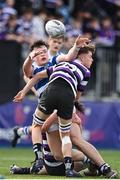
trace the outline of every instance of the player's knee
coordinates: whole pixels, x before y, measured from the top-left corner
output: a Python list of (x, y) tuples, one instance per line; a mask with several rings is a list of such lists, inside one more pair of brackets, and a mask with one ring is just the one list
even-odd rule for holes
[(65, 124), (59, 123), (59, 131), (63, 133), (65, 133), (70, 132), (71, 124), (71, 122)]
[(45, 121), (46, 120), (39, 117), (35, 114), (33, 114), (33, 124), (40, 125), (41, 127), (44, 123)]

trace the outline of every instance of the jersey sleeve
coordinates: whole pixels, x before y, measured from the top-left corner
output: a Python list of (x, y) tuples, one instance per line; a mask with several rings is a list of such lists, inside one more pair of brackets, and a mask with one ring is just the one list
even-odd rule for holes
[(58, 62), (57, 57), (60, 55), (57, 55), (53, 57), (52, 56), (51, 63), (52, 61), (52, 65), (58, 64)]
[(82, 81), (79, 83), (78, 84), (78, 88), (77, 86), (78, 91), (79, 91), (83, 92), (85, 89), (88, 83), (90, 76), (90, 71), (85, 73), (84, 74)]
[(50, 67), (49, 67), (45, 70), (47, 70), (48, 77), (50, 77), (51, 73), (52, 75), (53, 69), (55, 67), (52, 66)]

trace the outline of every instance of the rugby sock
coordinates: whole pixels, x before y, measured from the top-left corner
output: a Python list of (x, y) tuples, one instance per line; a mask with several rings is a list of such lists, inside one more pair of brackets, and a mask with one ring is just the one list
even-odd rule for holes
[(99, 167), (99, 171), (104, 175), (105, 175), (111, 171), (111, 170), (110, 166), (106, 163), (105, 163)]
[(90, 163), (91, 160), (86, 156), (84, 156), (84, 161), (82, 161), (86, 164)]
[(41, 159), (43, 159), (42, 150), (42, 144), (38, 143), (37, 143), (33, 145), (33, 150), (35, 154), (36, 158), (36, 160)]
[(65, 157), (64, 159), (65, 169), (67, 170), (71, 170), (72, 166), (72, 158), (70, 157)]
[(30, 126), (26, 126), (24, 127), (18, 128), (17, 133), (19, 136), (26, 135), (30, 135), (31, 134), (30, 130)]

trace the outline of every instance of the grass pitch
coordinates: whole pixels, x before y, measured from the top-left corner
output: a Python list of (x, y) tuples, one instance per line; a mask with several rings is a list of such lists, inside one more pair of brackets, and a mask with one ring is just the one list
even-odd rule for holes
[[(0, 151), (0, 174), (4, 176), (6, 180), (7, 179), (66, 179), (65, 177), (57, 176), (52, 176), (34, 175), (12, 175), (9, 173), (9, 169), (12, 164), (15, 164), (21, 166), (31, 166), (31, 163), (29, 162), (33, 161), (34, 157), (34, 155), (32, 151), (32, 149), (26, 148), (14, 148), (16, 149), (8, 148), (1, 148)], [(100, 151), (101, 154), (106, 161), (107, 162), (111, 165), (113, 169), (116, 169), (119, 173), (120, 175), (120, 151), (110, 151), (106, 150), (104, 151)], [(97, 177), (93, 177), (93, 179), (98, 179)], [(90, 178), (91, 177), (86, 177), (86, 179)], [(100, 178), (102, 178), (101, 176)]]

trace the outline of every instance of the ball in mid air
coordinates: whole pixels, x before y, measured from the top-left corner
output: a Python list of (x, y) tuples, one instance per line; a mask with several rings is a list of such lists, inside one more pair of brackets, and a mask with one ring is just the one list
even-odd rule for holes
[(50, 20), (46, 23), (45, 28), (46, 31), (49, 36), (54, 37), (64, 36), (64, 35), (66, 31), (65, 25), (60, 21), (58, 20), (56, 20), (52, 19), (54, 20)]

